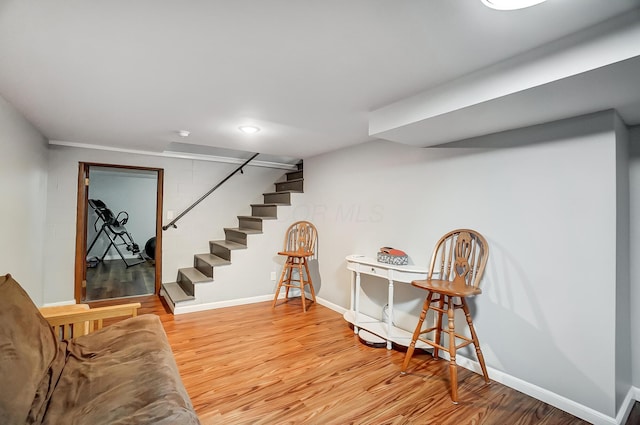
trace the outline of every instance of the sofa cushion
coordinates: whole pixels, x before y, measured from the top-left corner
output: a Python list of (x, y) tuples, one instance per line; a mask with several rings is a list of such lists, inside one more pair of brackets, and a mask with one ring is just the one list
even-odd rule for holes
[(99, 331), (68, 341), (65, 367), (50, 400), (43, 423), (52, 425), (61, 423), (98, 425), (103, 424), (157, 424), (195, 424), (199, 423), (178, 372), (171, 348), (159, 318), (154, 315), (141, 315), (106, 327)]
[(50, 368), (58, 349), (58, 344), (51, 328), (27, 294), (11, 276), (9, 274), (0, 277), (0, 424), (22, 424), (34, 422), (28, 419), (35, 399), (34, 411), (41, 411), (48, 397), (52, 375)]

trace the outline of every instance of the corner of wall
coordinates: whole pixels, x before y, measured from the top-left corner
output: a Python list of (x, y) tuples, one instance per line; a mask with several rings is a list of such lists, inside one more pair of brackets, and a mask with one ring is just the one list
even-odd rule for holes
[[(636, 126), (628, 128), (629, 142), (629, 157), (628, 161), (630, 198), (629, 214), (630, 218), (630, 249), (629, 247), (630, 258), (639, 258), (640, 254), (640, 134), (640, 126)], [(640, 264), (636, 261), (630, 263), (630, 304), (631, 308), (630, 315), (631, 332), (632, 380), (634, 387), (640, 388), (640, 310), (636, 307), (640, 305)]]
[(630, 209), (630, 180), (629, 157), (629, 131), (616, 112), (614, 120), (616, 158), (616, 310), (615, 340), (616, 398), (615, 402), (616, 412), (620, 409), (632, 385), (633, 364), (632, 352), (631, 287), (631, 258), (630, 254), (631, 244), (630, 232), (631, 228)]

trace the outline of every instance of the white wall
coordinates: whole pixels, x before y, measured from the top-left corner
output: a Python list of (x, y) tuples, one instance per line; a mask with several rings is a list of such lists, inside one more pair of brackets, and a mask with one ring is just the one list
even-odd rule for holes
[[(77, 179), (79, 161), (160, 168), (164, 168), (164, 215), (166, 224), (166, 210), (173, 210), (178, 214), (236, 168), (236, 164), (229, 164), (141, 155), (58, 146), (49, 146), (49, 168), (47, 234), (45, 244), (45, 266), (52, 285), (48, 286), (44, 296), (45, 301), (49, 303), (73, 300), (73, 275), (74, 263)], [(250, 203), (262, 203), (262, 192), (273, 191), (273, 183), (286, 173), (282, 170), (246, 166), (244, 174), (237, 174), (178, 223), (178, 228), (163, 232), (163, 282), (175, 281), (178, 267), (193, 267), (193, 254), (208, 252), (208, 240), (224, 239), (223, 227), (238, 227), (236, 215), (250, 215)]]
[(42, 135), (16, 110), (0, 96), (0, 150), (2, 157), (0, 168), (0, 234), (2, 238), (0, 245), (0, 274), (11, 273), (27, 292), (36, 304), (41, 304), (43, 300), (43, 285), (48, 284), (49, 280), (43, 281), (42, 252), (46, 211), (47, 153), (46, 142)]
[(640, 258), (640, 126), (631, 127), (630, 136), (630, 155), (629, 166), (630, 188), (630, 237), (631, 241), (630, 252), (631, 289), (630, 294), (631, 312), (630, 312), (632, 355), (633, 386), (640, 389), (640, 261), (637, 260)]
[[(421, 149), (381, 141), (305, 159), (305, 200), (310, 218), (318, 227), (320, 240), (319, 263), (324, 286), (318, 295), (346, 308), (349, 304), (349, 277), (343, 257), (354, 253), (373, 256), (381, 245), (404, 249), (415, 264), (427, 265), (434, 244), (445, 231), (461, 227), (475, 228), (488, 239), (491, 253), (483, 285), (484, 293), (473, 302), (472, 311), (488, 366), (610, 417), (616, 414), (615, 388), (616, 258), (616, 142), (614, 130), (615, 114), (608, 112), (466, 141), (455, 147)], [(396, 285), (400, 311), (410, 312), (413, 317), (399, 314), (395, 323), (412, 330), (425, 294), (414, 288)], [(362, 284), (370, 305), (363, 308), (379, 312), (385, 300), (384, 280), (367, 279)]]

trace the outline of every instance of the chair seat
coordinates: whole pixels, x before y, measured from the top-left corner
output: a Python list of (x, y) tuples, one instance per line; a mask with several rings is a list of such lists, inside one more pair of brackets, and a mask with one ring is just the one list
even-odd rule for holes
[(308, 257), (312, 256), (315, 254), (313, 252), (303, 251), (281, 251), (277, 254), (280, 255), (291, 257), (299, 257), (297, 258)]
[(450, 296), (464, 297), (477, 295), (481, 293), (481, 289), (468, 285), (466, 285), (464, 281), (458, 281), (458, 282), (446, 280), (432, 279), (428, 279), (424, 280), (420, 280), (412, 281), (412, 285), (419, 288), (438, 293)]

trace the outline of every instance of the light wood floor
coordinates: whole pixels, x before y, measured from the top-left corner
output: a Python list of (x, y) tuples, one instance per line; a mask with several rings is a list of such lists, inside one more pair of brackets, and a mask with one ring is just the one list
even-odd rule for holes
[(496, 382), (485, 385), (482, 377), (463, 368), (459, 368), (459, 405), (453, 405), (449, 399), (448, 363), (424, 353), (415, 356), (410, 366), (411, 375), (403, 376), (399, 374), (404, 352), (368, 347), (360, 343), (340, 314), (316, 304), (305, 315), (298, 300), (271, 309), (271, 302), (172, 316), (157, 297), (140, 297), (143, 306), (139, 314), (154, 313), (160, 316), (173, 350), (185, 386), (203, 424), (496, 424), (584, 424), (588, 423)]

